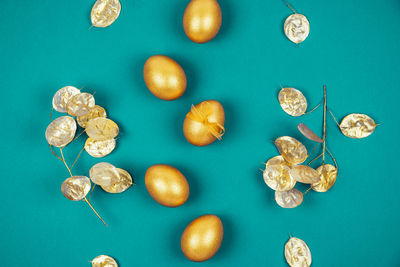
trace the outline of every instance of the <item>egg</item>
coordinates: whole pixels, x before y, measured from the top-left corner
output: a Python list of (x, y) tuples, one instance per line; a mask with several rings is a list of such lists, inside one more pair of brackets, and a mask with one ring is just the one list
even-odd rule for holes
[(197, 262), (205, 261), (209, 259), (214, 256), (219, 249), (223, 239), (223, 225), (221, 221), (218, 216), (212, 215), (205, 215), (199, 217), (191, 222), (186, 228), (183, 233), (181, 239), (181, 248), (183, 253), (189, 260)]
[(189, 197), (189, 185), (184, 175), (177, 169), (169, 165), (159, 164), (150, 167), (147, 171), (145, 175), (145, 184), (148, 191), (152, 198), (160, 204), (169, 207), (177, 207), (183, 205)]
[(204, 43), (209, 41), (213, 39), (217, 34), (221, 26), (222, 20), (222, 15), (220, 7), (217, 0), (192, 0), (188, 5), (184, 13), (183, 20), (183, 24), (184, 30), (186, 34), (193, 42), (200, 43)]
[(181, 66), (177, 62), (170, 58), (166, 56), (160, 55), (154, 55), (149, 58), (146, 62), (144, 66), (143, 72), (144, 80), (146, 85), (153, 95), (161, 99), (170, 101), (178, 98), (182, 96), (186, 89), (187, 81), (185, 73)]
[(219, 102), (215, 100), (208, 100), (200, 103), (195, 106), (192, 106), (191, 111), (187, 114), (183, 124), (183, 129), (184, 135), (188, 141), (192, 144), (196, 146), (205, 146), (210, 144), (217, 139), (221, 140), (223, 135), (225, 131), (224, 125), (225, 121), (225, 114), (223, 106)]

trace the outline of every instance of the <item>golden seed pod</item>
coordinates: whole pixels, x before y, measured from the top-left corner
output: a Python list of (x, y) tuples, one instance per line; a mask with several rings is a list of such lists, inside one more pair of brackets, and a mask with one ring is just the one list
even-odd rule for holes
[(75, 120), (69, 116), (63, 116), (54, 120), (50, 123), (46, 129), (45, 135), (47, 142), (51, 145), (55, 147), (63, 147), (72, 141), (75, 135), (77, 127)]
[(89, 178), (88, 178), (84, 176), (72, 176), (64, 181), (61, 186), (61, 190), (64, 196), (69, 199), (75, 201), (79, 201), (85, 198), (89, 191), (90, 191), (91, 185)]
[(159, 55), (154, 55), (147, 60), (144, 66), (143, 72), (144, 80), (146, 85), (153, 95), (161, 99), (170, 101), (178, 98), (182, 96), (186, 89), (187, 83), (186, 76), (184, 71), (180, 65), (175, 61), (167, 56)]
[(159, 164), (150, 167), (147, 171), (145, 175), (145, 184), (148, 191), (152, 198), (160, 204), (169, 207), (177, 207), (183, 205), (189, 197), (189, 185), (184, 175), (176, 168), (169, 165)]
[(298, 90), (294, 88), (282, 88), (279, 93), (278, 98), (278, 99), (283, 110), (288, 114), (292, 116), (300, 116), (304, 114), (305, 114), (307, 107), (307, 101), (303, 94)]
[(314, 191), (321, 192), (325, 192), (329, 190), (335, 183), (337, 178), (338, 170), (332, 165), (328, 164), (324, 164), (317, 168), (316, 171), (318, 172), (320, 176), (320, 180), (311, 186)]
[(280, 155), (273, 157), (267, 161), (266, 166), (267, 167), (274, 165), (281, 165), (281, 164), (285, 165), (289, 167), (292, 166)]
[(289, 40), (297, 44), (301, 43), (302, 42), (308, 37), (310, 30), (310, 25), (308, 20), (305, 16), (301, 14), (296, 13), (291, 15), (286, 19), (286, 20), (284, 24), (284, 30), (285, 34)]
[(96, 118), (92, 119), (87, 123), (86, 130), (87, 135), (93, 139), (101, 141), (105, 140), (109, 140), (114, 138), (118, 135), (119, 131), (119, 128), (117, 124), (113, 121), (109, 119), (101, 117)]
[(111, 186), (115, 183), (117, 183), (120, 179), (120, 175), (116, 167), (111, 164), (104, 162), (103, 162), (95, 164), (90, 170), (89, 173), (90, 178), (92, 181), (94, 183), (101, 186)]
[(273, 165), (266, 167), (266, 168), (263, 173), (264, 180), (267, 185), (274, 190), (279, 191), (287, 191), (291, 189), (295, 186), (296, 182), (290, 175), (290, 168), (285, 164), (281, 164), (277, 165)]
[(320, 180), (320, 176), (319, 172), (312, 168), (306, 165), (296, 165), (291, 168), (290, 173), (290, 174), (293, 178), (295, 181), (307, 184), (312, 184), (316, 183)]
[(94, 5), (91, 11), (91, 21), (93, 26), (96, 27), (106, 27), (112, 24), (118, 17), (120, 13), (121, 9), (121, 5), (119, 1), (120, 0), (97, 0)]
[(72, 116), (82, 116), (87, 114), (90, 113), (91, 109), (93, 109), (95, 105), (95, 101), (94, 96), (88, 93), (80, 93), (75, 95), (70, 98), (67, 104), (67, 113)]
[(86, 128), (87, 124), (90, 120), (98, 117), (102, 117), (105, 118), (106, 116), (106, 112), (104, 108), (100, 106), (96, 105), (95, 105), (88, 114), (81, 116), (79, 116), (76, 118), (78, 123), (82, 128)]
[(357, 139), (366, 137), (373, 133), (376, 127), (376, 125), (373, 119), (368, 116), (364, 114), (360, 114), (355, 113), (347, 115), (340, 124), (340, 129), (345, 136), (352, 138), (357, 138)]
[(205, 146), (210, 144), (216, 140), (216, 139), (221, 140), (223, 135), (225, 131), (224, 127), (225, 119), (225, 115), (223, 107), (218, 101), (214, 100), (208, 100), (200, 103), (195, 106), (192, 105), (191, 111), (187, 114), (183, 125), (183, 129), (184, 135), (188, 141), (192, 144), (196, 146)]
[(209, 259), (214, 256), (219, 249), (223, 239), (223, 225), (221, 221), (218, 216), (212, 215), (204, 215), (194, 220), (187, 226), (182, 235), (181, 240), (181, 247), (182, 251), (187, 258), (192, 261), (198, 262), (205, 261)]
[(89, 137), (88, 137), (85, 143), (85, 144), (84, 148), (89, 155), (96, 158), (104, 157), (111, 153), (114, 149), (116, 145), (116, 141), (115, 139), (103, 140), (95, 140)]
[(298, 190), (294, 188), (290, 189), (292, 190), (286, 191), (275, 191), (275, 199), (278, 205), (284, 208), (294, 208), (300, 205), (303, 201), (303, 194)]
[(101, 186), (103, 190), (109, 193), (121, 193), (127, 190), (133, 183), (133, 181), (131, 175), (126, 171), (122, 169), (118, 168), (116, 168), (119, 174), (119, 178), (120, 177), (118, 181), (113, 183), (111, 186)]
[(307, 267), (311, 265), (312, 261), (311, 253), (309, 248), (305, 242), (299, 238), (291, 237), (287, 242), (285, 245), (285, 252), (284, 252), (287, 263), (292, 267)]
[(112, 257), (105, 255), (99, 255), (91, 261), (92, 265), (92, 267), (118, 267), (118, 265), (116, 261)]
[(72, 86), (65, 86), (57, 91), (53, 97), (52, 104), (54, 109), (59, 112), (66, 113), (66, 106), (71, 97), (75, 95), (80, 93), (80, 90)]
[(308, 156), (306, 147), (300, 142), (294, 138), (287, 136), (283, 136), (278, 138), (274, 142), (278, 150), (283, 157), (286, 161), (293, 165), (301, 164), (302, 163), (306, 160)]

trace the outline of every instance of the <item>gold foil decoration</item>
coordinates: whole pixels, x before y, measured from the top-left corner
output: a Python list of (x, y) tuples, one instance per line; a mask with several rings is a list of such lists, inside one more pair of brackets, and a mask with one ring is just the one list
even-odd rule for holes
[(289, 40), (297, 44), (301, 43), (302, 42), (308, 37), (310, 30), (310, 25), (308, 20), (305, 16), (301, 14), (296, 13), (291, 15), (286, 19), (286, 20), (284, 24), (284, 30), (285, 34)]
[(72, 86), (65, 86), (57, 91), (53, 97), (52, 104), (54, 109), (59, 112), (63, 113), (67, 113), (66, 108), (67, 104), (71, 97), (75, 95), (80, 93), (80, 90)]
[(298, 166), (293, 166), (290, 171), (290, 174), (293, 178), (295, 180), (302, 183), (309, 184), (313, 184), (319, 181), (320, 179), (320, 173), (314, 169), (308, 166), (304, 165), (296, 165)]
[(292, 190), (284, 191), (275, 191), (275, 197), (276, 203), (280, 206), (284, 208), (294, 208), (300, 205), (303, 201), (303, 194), (298, 190), (294, 188), (290, 189)]
[(284, 136), (280, 137), (275, 140), (275, 144), (278, 150), (285, 160), (291, 164), (294, 165), (300, 164), (304, 162), (307, 158), (307, 150), (305, 146), (300, 142), (294, 138), (287, 136)]
[(87, 124), (90, 120), (98, 117), (102, 117), (105, 118), (106, 116), (106, 112), (104, 108), (100, 106), (96, 105), (95, 105), (88, 114), (81, 116), (79, 116), (76, 118), (78, 123), (82, 128), (86, 128)]
[(279, 156), (276, 156), (272, 158), (267, 161), (266, 166), (267, 167), (274, 165), (280, 165), (282, 164), (287, 166), (290, 167), (290, 165), (281, 155), (277, 155)]
[(88, 93), (80, 93), (71, 97), (67, 104), (67, 112), (69, 115), (76, 116), (82, 116), (88, 114), (95, 105), (95, 101), (93, 95), (92, 95)]
[(266, 167), (266, 168), (263, 173), (264, 180), (267, 185), (274, 190), (279, 191), (287, 191), (291, 189), (295, 186), (296, 182), (290, 175), (290, 168), (283, 164), (279, 164), (281, 165), (273, 165)]
[(111, 153), (114, 149), (116, 145), (116, 140), (114, 139), (104, 140), (98, 141), (100, 140), (95, 140), (89, 137), (88, 137), (85, 143), (85, 144), (84, 148), (89, 155), (93, 157), (99, 158), (104, 157)]
[(118, 17), (120, 13), (121, 9), (121, 5), (119, 1), (120, 0), (97, 0), (94, 5), (91, 11), (91, 21), (93, 26), (98, 27), (106, 27), (112, 24)]
[(49, 144), (55, 147), (63, 147), (72, 141), (75, 135), (77, 127), (75, 121), (72, 117), (68, 116), (62, 116), (52, 121), (47, 128), (45, 134), (46, 139)]
[(118, 265), (116, 261), (112, 257), (105, 255), (99, 255), (91, 261), (92, 265), (92, 267), (118, 267)]
[(99, 117), (91, 120), (87, 123), (86, 130), (87, 135), (93, 139), (102, 141), (103, 140), (107, 140), (115, 138), (118, 135), (119, 131), (118, 125), (113, 121), (109, 119), (101, 117)]
[(84, 176), (72, 176), (64, 181), (61, 186), (61, 190), (64, 196), (69, 199), (75, 201), (79, 201), (84, 199), (90, 190), (91, 186), (91, 184), (89, 178)]
[(97, 185), (104, 186), (111, 186), (115, 183), (117, 183), (120, 179), (120, 174), (117, 169), (116, 167), (111, 164), (104, 162), (103, 162), (95, 164), (89, 171), (91, 181)]
[(131, 175), (126, 171), (122, 169), (118, 168), (116, 168), (119, 174), (119, 178), (120, 177), (118, 181), (113, 183), (111, 186), (101, 186), (103, 190), (104, 190), (109, 193), (121, 193), (128, 189), (133, 183), (133, 181)]
[(284, 111), (288, 114), (292, 116), (300, 116), (304, 114), (305, 114), (307, 107), (307, 101), (303, 94), (298, 90), (294, 88), (282, 88), (279, 93), (278, 98), (281, 106)]
[(357, 139), (366, 137), (373, 133), (376, 127), (376, 125), (373, 119), (368, 116), (364, 114), (353, 113), (348, 115), (344, 118), (340, 124), (340, 129), (345, 136), (352, 138), (357, 138)]
[(335, 184), (337, 177), (338, 172), (336, 167), (334, 166), (329, 164), (325, 164), (318, 167), (316, 171), (318, 172), (320, 176), (320, 180), (316, 183), (312, 184), (312, 188), (314, 191), (321, 192), (325, 192), (327, 191)]
[(292, 237), (286, 242), (285, 247), (285, 257), (288, 264), (292, 267), (306, 267), (310, 266), (312, 262), (312, 258), (310, 250), (306, 243), (302, 240), (298, 238)]
[(305, 137), (306, 137), (311, 140), (319, 143), (323, 143), (323, 140), (318, 136), (310, 129), (303, 123), (301, 123), (297, 126), (299, 130)]

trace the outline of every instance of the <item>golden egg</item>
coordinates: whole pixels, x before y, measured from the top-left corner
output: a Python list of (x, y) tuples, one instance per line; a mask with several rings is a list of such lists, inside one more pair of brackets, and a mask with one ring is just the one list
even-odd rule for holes
[(186, 138), (191, 144), (198, 146), (205, 146), (210, 144), (217, 139), (221, 140), (223, 135), (225, 131), (224, 127), (225, 119), (225, 113), (222, 105), (218, 101), (214, 100), (208, 100), (200, 103), (195, 106), (192, 106), (191, 110), (186, 116), (183, 126), (183, 131)]
[(188, 5), (184, 13), (183, 24), (184, 30), (186, 34), (193, 42), (200, 43), (204, 43), (209, 41), (215, 37), (219, 31), (222, 21), (222, 16), (220, 7), (217, 0), (192, 0)]
[(160, 204), (169, 207), (175, 207), (183, 205), (189, 197), (189, 185), (185, 177), (179, 170), (174, 167), (167, 165), (161, 164), (150, 166), (145, 175), (145, 184), (148, 191), (151, 196), (155, 200)]
[(218, 216), (212, 215), (204, 215), (194, 220), (187, 226), (182, 235), (181, 240), (181, 248), (183, 253), (189, 260), (198, 262), (205, 261), (209, 259), (214, 256), (219, 249), (223, 239), (223, 225), (221, 221)]
[(174, 100), (182, 96), (186, 89), (187, 82), (185, 73), (181, 66), (177, 62), (170, 58), (166, 56), (160, 55), (154, 55), (147, 60), (144, 66), (143, 72), (144, 78), (146, 85), (151, 92), (157, 97), (164, 100)]

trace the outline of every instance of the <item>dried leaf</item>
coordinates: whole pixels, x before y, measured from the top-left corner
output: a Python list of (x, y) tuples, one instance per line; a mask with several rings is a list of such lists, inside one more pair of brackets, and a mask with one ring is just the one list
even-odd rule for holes
[(294, 208), (300, 205), (303, 201), (303, 194), (299, 191), (294, 188), (288, 191), (284, 191), (280, 192), (281, 191), (275, 191), (275, 199), (278, 205), (284, 208)]
[(289, 40), (297, 44), (302, 42), (308, 37), (310, 30), (310, 25), (308, 20), (305, 16), (301, 14), (296, 13), (291, 15), (286, 19), (286, 20), (284, 24), (284, 30), (285, 34)]
[(88, 93), (80, 93), (71, 97), (67, 104), (67, 113), (72, 116), (83, 116), (87, 114), (94, 108), (95, 104), (95, 101), (94, 96)]
[(290, 171), (290, 175), (298, 182), (304, 183), (307, 184), (312, 184), (318, 182), (320, 179), (320, 174), (314, 169), (308, 166), (304, 165), (297, 165), (292, 167)]
[(312, 262), (312, 258), (310, 250), (306, 243), (302, 240), (298, 238), (292, 237), (291, 237), (285, 245), (285, 257), (288, 264), (292, 267), (306, 267), (310, 266)]
[(64, 196), (69, 199), (75, 201), (79, 201), (85, 198), (89, 191), (90, 191), (91, 185), (89, 178), (84, 176), (72, 176), (64, 181), (61, 186), (61, 190)]
[(297, 126), (299, 130), (306, 138), (307, 138), (311, 140), (319, 143), (323, 143), (323, 140), (318, 136), (310, 129), (303, 123), (301, 123)]
[(338, 172), (336, 168), (332, 165), (328, 164), (325, 164), (318, 167), (316, 171), (318, 172), (320, 176), (320, 180), (316, 183), (312, 184), (312, 189), (318, 192), (325, 192), (327, 191), (335, 184), (337, 177)]
[(112, 257), (105, 255), (99, 255), (91, 261), (92, 265), (92, 267), (118, 267), (118, 265), (116, 261)]
[(96, 27), (106, 27), (112, 24), (118, 17), (120, 13), (121, 9), (121, 5), (119, 1), (120, 0), (97, 0), (94, 5), (91, 12), (91, 17), (92, 25)]
[(283, 164), (279, 164), (281, 165), (274, 165), (266, 167), (266, 168), (263, 173), (264, 180), (267, 185), (274, 190), (279, 191), (287, 191), (291, 189), (295, 186), (296, 181), (290, 176), (289, 171), (290, 173), (290, 169), (287, 165)]
[(90, 120), (98, 117), (102, 117), (105, 118), (106, 116), (106, 112), (104, 108), (100, 106), (96, 105), (95, 105), (88, 114), (87, 114), (83, 116), (79, 116), (76, 118), (78, 123), (82, 128), (86, 128), (87, 124)]
[(305, 146), (300, 142), (294, 138), (287, 136), (284, 136), (280, 137), (275, 140), (275, 144), (278, 150), (285, 160), (291, 164), (294, 165), (300, 164), (304, 162), (307, 158), (307, 150)]
[(104, 186), (112, 186), (112, 185), (120, 180), (120, 175), (116, 167), (111, 164), (104, 162), (103, 162), (95, 164), (89, 171), (91, 181), (97, 185)]
[(294, 88), (282, 88), (280, 92), (279, 91), (278, 99), (283, 110), (288, 114), (292, 116), (299, 116), (303, 115), (306, 111), (307, 107), (307, 101), (303, 94), (298, 90)]
[(101, 186), (103, 190), (104, 190), (109, 193), (121, 193), (128, 189), (133, 183), (133, 181), (131, 175), (126, 171), (122, 169), (118, 168), (117, 167), (117, 171), (119, 172), (120, 179), (112, 185), (110, 186)]
[(57, 91), (53, 97), (52, 104), (54, 109), (59, 112), (66, 113), (66, 106), (71, 97), (75, 95), (80, 93), (80, 90), (72, 86), (65, 86)]
[(95, 140), (107, 140), (115, 138), (118, 135), (119, 131), (118, 125), (113, 121), (109, 119), (101, 117), (96, 118), (92, 119), (87, 123), (86, 129), (86, 133), (89, 135), (88, 136)]
[(88, 137), (85, 143), (84, 147), (87, 152), (90, 156), (98, 158), (103, 157), (104, 157), (109, 154), (113, 151), (116, 145), (116, 143), (115, 139), (103, 140), (102, 141), (91, 139), (93, 138)]
[(52, 121), (47, 128), (45, 134), (46, 139), (49, 144), (55, 147), (63, 147), (72, 141), (75, 135), (77, 127), (75, 120), (69, 116), (62, 116)]
[(274, 165), (281, 165), (279, 164), (288, 165), (286, 166), (290, 167), (290, 164), (280, 155), (273, 157), (267, 161), (266, 166), (266, 167)]
[(357, 139), (366, 137), (373, 133), (376, 127), (376, 125), (373, 119), (368, 116), (364, 114), (360, 114), (355, 113), (347, 115), (340, 124), (340, 129), (345, 136), (352, 138), (357, 138)]

